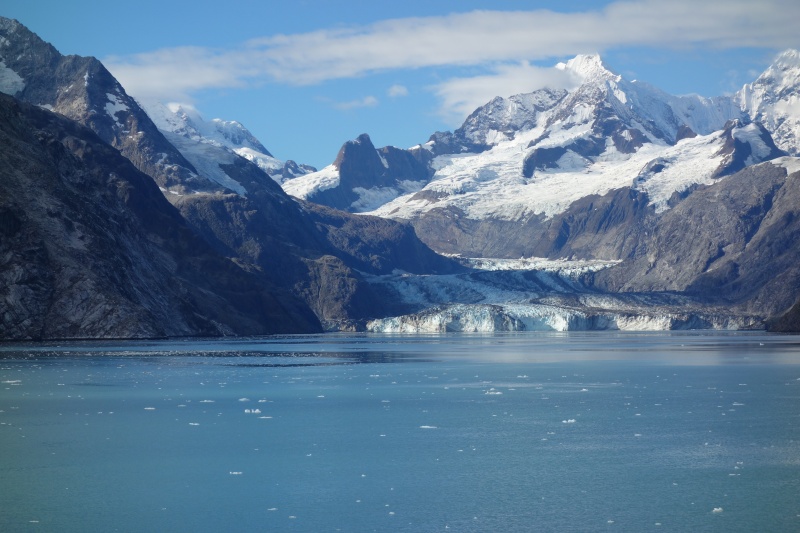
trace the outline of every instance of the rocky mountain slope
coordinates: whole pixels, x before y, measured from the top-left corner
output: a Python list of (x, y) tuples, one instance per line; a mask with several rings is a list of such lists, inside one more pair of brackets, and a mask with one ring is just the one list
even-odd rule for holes
[[(163, 108), (156, 118), (165, 131), (161, 130), (96, 59), (62, 55), (16, 21), (0, 18), (0, 91), (84, 124), (141, 170), (152, 177), (168, 200), (178, 208), (188, 226), (218, 253), (274, 286), (286, 289), (306, 303), (327, 327), (347, 327), (352, 321), (381, 316), (399, 309), (393, 301), (382, 298), (364, 278), (364, 273), (381, 273), (391, 258), (402, 257), (409, 271), (422, 273), (427, 268), (445, 272), (458, 268), (453, 262), (432, 252), (419, 242), (410, 225), (376, 218), (374, 223), (343, 213), (334, 216), (319, 208), (301, 204), (289, 197), (261, 167), (271, 157), (265, 147), (236, 122), (204, 121), (190, 110)], [(303, 174), (302, 167), (287, 161), (281, 172)], [(359, 234), (354, 228), (371, 229), (374, 233)], [(298, 332), (308, 328), (298, 321)]]
[(319, 322), (309, 308), (299, 299), (256, 272), (248, 272), (217, 253), (191, 230), (175, 208), (168, 203), (154, 182), (90, 130), (56, 114), (0, 94), (0, 303), (0, 339), (16, 339), (140, 337), (199, 335), (258, 334), (320, 330)]

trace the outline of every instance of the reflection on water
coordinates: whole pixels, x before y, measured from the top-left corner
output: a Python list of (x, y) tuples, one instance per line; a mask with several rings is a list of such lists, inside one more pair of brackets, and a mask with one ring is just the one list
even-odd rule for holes
[(721, 364), (799, 364), (800, 338), (795, 336), (766, 334), (762, 332), (701, 332), (525, 332), (477, 334), (458, 333), (419, 335), (351, 334), (332, 334), (308, 336), (276, 336), (257, 338), (215, 339), (189, 339), (154, 341), (15, 343), (0, 344), (0, 359), (44, 359), (74, 356), (127, 357), (258, 358), (268, 357), (272, 361), (247, 364), (308, 366), (312, 365), (415, 362), (465, 358), (476, 361), (541, 363), (565, 361), (642, 360), (659, 363), (708, 365)]

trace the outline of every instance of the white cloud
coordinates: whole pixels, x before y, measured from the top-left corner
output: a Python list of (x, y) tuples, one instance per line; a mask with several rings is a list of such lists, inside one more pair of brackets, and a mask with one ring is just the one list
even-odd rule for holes
[(402, 85), (396, 84), (390, 87), (387, 92), (387, 95), (392, 98), (404, 97), (409, 94), (408, 88)]
[(518, 65), (502, 65), (495, 68), (493, 74), (462, 78), (453, 78), (437, 85), (433, 89), (442, 102), (441, 114), (448, 123), (457, 125), (474, 110), (497, 96), (507, 97), (515, 94), (526, 93), (543, 87), (560, 88), (570, 88), (576, 86), (579, 81), (571, 72), (562, 69), (537, 67), (524, 62)]
[(343, 102), (336, 102), (333, 104), (335, 108), (342, 110), (347, 110), (359, 108), (370, 107), (376, 107), (379, 103), (378, 99), (373, 96), (366, 96), (365, 98), (359, 99)]
[(434, 17), (391, 19), (364, 26), (321, 30), (300, 34), (271, 36), (248, 41), (232, 51), (189, 47), (166, 49), (133, 56), (105, 58), (106, 65), (134, 95), (186, 100), (192, 93), (203, 89), (237, 87), (268, 81), (300, 85), (366, 75), (377, 71), (452, 66), (481, 66), (544, 60), (588, 52), (599, 52), (628, 46), (733, 48), (742, 47), (783, 48), (800, 46), (796, 23), (800, 18), (800, 3), (795, 0), (671, 0), (618, 1), (600, 10), (566, 13), (543, 10), (509, 12), (499, 11), (478, 11)]

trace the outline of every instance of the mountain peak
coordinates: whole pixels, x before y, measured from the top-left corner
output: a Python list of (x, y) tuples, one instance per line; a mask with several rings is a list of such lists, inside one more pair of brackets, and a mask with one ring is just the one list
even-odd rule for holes
[(776, 56), (775, 60), (773, 61), (773, 65), (784, 69), (787, 68), (795, 68), (800, 67), (800, 50), (794, 49), (787, 49)]
[(599, 54), (579, 54), (565, 63), (559, 63), (556, 68), (574, 73), (585, 79), (601, 79), (618, 78), (619, 76), (611, 71), (603, 62)]

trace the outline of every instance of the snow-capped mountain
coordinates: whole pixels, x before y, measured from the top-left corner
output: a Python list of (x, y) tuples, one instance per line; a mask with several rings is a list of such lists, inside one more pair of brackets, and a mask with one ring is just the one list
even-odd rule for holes
[[(669, 208), (671, 198), (696, 186), (710, 183), (745, 166), (783, 155), (781, 149), (795, 155), (800, 134), (800, 116), (798, 52), (783, 53), (762, 77), (732, 97), (671, 96), (645, 83), (627, 81), (607, 68), (597, 55), (580, 56), (556, 66), (580, 81), (574, 90), (544, 89), (507, 98), (496, 98), (473, 113), (457, 131), (434, 134), (428, 142), (406, 152), (429, 172), (417, 172), (413, 180), (386, 179), (393, 171), (390, 164), (374, 173), (373, 182), (362, 177), (354, 187), (350, 174), (341, 170), (342, 153), (335, 164), (284, 186), (289, 194), (357, 212), (369, 212), (380, 216), (410, 220), (454, 210), (469, 220), (499, 220), (523, 222), (537, 216), (550, 218), (566, 211), (574, 202), (592, 195), (602, 195), (627, 186), (646, 194), (650, 204), (660, 211)], [(442, 251), (463, 252), (451, 247)], [(769, 139), (773, 132), (778, 140)]]
[(732, 98), (752, 120), (760, 122), (769, 130), (779, 147), (794, 156), (800, 156), (800, 50), (787, 50), (779, 55), (770, 67), (752, 83), (746, 85)]
[(203, 170), (204, 174), (218, 183), (243, 195), (246, 189), (232, 178), (218, 165), (221, 162), (230, 164), (231, 156), (228, 152), (244, 158), (254, 163), (262, 170), (279, 183), (317, 170), (309, 165), (298, 164), (291, 160), (284, 162), (274, 157), (252, 133), (239, 122), (219, 119), (205, 120), (195, 108), (186, 104), (153, 102), (143, 102), (144, 107), (159, 129), (196, 167)]
[(64, 115), (91, 128), (102, 139), (122, 152), (140, 170), (153, 177), (163, 190), (180, 194), (219, 188), (214, 183), (199, 174), (189, 161), (164, 138), (144, 111), (99, 61), (93, 57), (65, 56), (17, 21), (0, 17), (0, 90), (21, 100)]
[[(640, 317), (649, 328), (682, 306), (699, 311), (698, 302), (716, 302), (729, 311), (738, 306), (740, 319), (712, 318), (713, 309), (665, 326), (740, 327), (750, 322), (749, 312), (772, 314), (789, 308), (800, 293), (795, 232), (796, 162), (798, 135), (800, 75), (796, 51), (781, 54), (759, 79), (735, 95), (712, 98), (670, 95), (645, 83), (626, 80), (606, 67), (598, 56), (580, 56), (557, 66), (577, 80), (574, 89), (545, 89), (508, 98), (496, 98), (470, 115), (457, 131), (434, 133), (428, 142), (403, 152), (419, 167), (410, 179), (396, 180), (392, 161), (383, 156), (389, 148), (375, 149), (364, 135), (345, 145), (333, 165), (284, 185), (288, 193), (353, 211), (410, 221), (423, 240), (436, 250), (465, 257), (532, 257), (619, 261), (615, 266), (587, 275), (587, 290), (602, 289), (605, 295), (626, 292), (676, 291), (699, 299), (672, 305), (656, 298), (643, 307), (614, 300), (585, 300), (570, 312), (567, 300), (553, 296), (557, 313), (535, 294), (496, 300), (483, 288), (472, 285), (450, 300), (430, 289), (451, 283), (442, 279), (410, 280), (384, 278), (385, 284), (398, 287), (399, 300), (426, 290), (434, 294), (420, 312), (372, 323), (374, 330), (403, 330), (536, 327), (573, 321), (593, 327), (629, 327), (620, 315)], [(657, 317), (642, 310), (652, 303), (662, 310)]]

